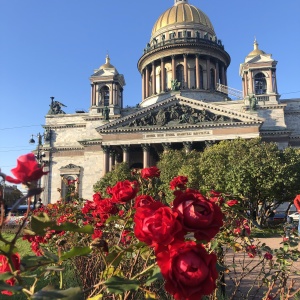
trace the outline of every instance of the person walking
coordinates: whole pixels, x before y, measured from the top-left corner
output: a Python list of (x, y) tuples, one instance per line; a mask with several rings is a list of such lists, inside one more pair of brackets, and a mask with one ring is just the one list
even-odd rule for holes
[[(294, 201), (294, 205), (299, 214), (300, 214), (300, 194), (299, 194), (295, 197)], [(298, 234), (300, 237), (300, 220), (298, 220)]]

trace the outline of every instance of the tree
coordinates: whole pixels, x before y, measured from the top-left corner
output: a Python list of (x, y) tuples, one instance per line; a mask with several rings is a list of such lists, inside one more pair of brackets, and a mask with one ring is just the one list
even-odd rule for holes
[(293, 150), (280, 151), (275, 143), (270, 143), (264, 142), (259, 139), (243, 140), (242, 138), (229, 141), (223, 141), (218, 144), (206, 149), (200, 156), (199, 166), (199, 170), (203, 182), (208, 189), (212, 188), (219, 191), (231, 193), (244, 198), (244, 202), (245, 210), (249, 210), (251, 214), (260, 209), (263, 216), (269, 204), (275, 209), (279, 204), (286, 201), (298, 189), (300, 181), (300, 167), (299, 169), (300, 158), (299, 154)]
[(122, 181), (127, 179), (129, 180), (133, 180), (133, 176), (131, 175), (131, 171), (127, 163), (121, 163), (116, 165), (114, 169), (110, 172), (107, 173), (98, 181), (93, 185), (94, 192), (100, 192), (104, 197), (104, 195), (108, 196), (106, 192), (107, 187), (112, 186), (114, 186), (118, 181)]
[(161, 154), (160, 159), (157, 166), (161, 171), (160, 180), (161, 180), (160, 189), (163, 190), (169, 200), (172, 201), (174, 196), (172, 191), (170, 190), (169, 185), (170, 181), (175, 177), (180, 175), (188, 177), (189, 187), (197, 189), (200, 185), (199, 184), (200, 177), (198, 168), (196, 167), (198, 163), (199, 159), (199, 153), (195, 151), (187, 152), (183, 150), (170, 150)]

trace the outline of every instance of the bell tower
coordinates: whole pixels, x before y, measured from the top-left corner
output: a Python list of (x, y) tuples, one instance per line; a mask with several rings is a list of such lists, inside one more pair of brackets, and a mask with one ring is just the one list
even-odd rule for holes
[(278, 101), (280, 96), (277, 90), (276, 69), (277, 61), (273, 60), (271, 54), (267, 54), (263, 51), (259, 49), (257, 42), (255, 38), (254, 45), (254, 49), (246, 57), (244, 63), (240, 64), (240, 75), (242, 78), (243, 96), (245, 100), (250, 98), (254, 96), (257, 100), (258, 105), (260, 102), (267, 103), (278, 103)]
[(110, 58), (107, 54), (105, 63), (100, 68), (95, 70), (93, 76), (92, 74), (90, 78), (91, 86), (91, 103), (90, 112), (93, 114), (99, 114), (106, 115), (108, 111), (108, 116), (119, 115), (121, 110), (123, 107), (123, 88), (125, 85), (124, 75), (118, 73), (117, 69), (110, 63)]

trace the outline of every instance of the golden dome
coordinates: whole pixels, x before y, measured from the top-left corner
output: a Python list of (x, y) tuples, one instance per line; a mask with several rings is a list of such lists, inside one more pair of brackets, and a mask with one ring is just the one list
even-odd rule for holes
[(183, 4), (178, 1), (175, 1), (175, 5), (167, 10), (159, 17), (154, 26), (152, 30), (152, 36), (159, 30), (167, 26), (171, 25), (189, 23), (201, 25), (207, 28), (214, 33), (214, 29), (212, 24), (206, 14), (196, 7), (187, 3), (187, 0), (182, 0)]
[(115, 68), (110, 62), (110, 58), (108, 54), (106, 57), (106, 63), (102, 65), (99, 69), (109, 69), (114, 68), (115, 70)]
[(258, 48), (258, 44), (255, 38), (254, 45), (254, 50), (253, 50), (246, 56), (248, 57), (252, 57), (263, 54), (267, 54), (266, 53)]

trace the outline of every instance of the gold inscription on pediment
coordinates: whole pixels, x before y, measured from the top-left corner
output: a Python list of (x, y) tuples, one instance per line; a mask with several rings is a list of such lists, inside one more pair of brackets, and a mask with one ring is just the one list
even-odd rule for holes
[(190, 136), (207, 135), (212, 135), (212, 131), (206, 130), (202, 130), (204, 131), (187, 132), (169, 133), (164, 133), (150, 134), (146, 134), (142, 136), (145, 138), (156, 138), (173, 137), (179, 137)]

